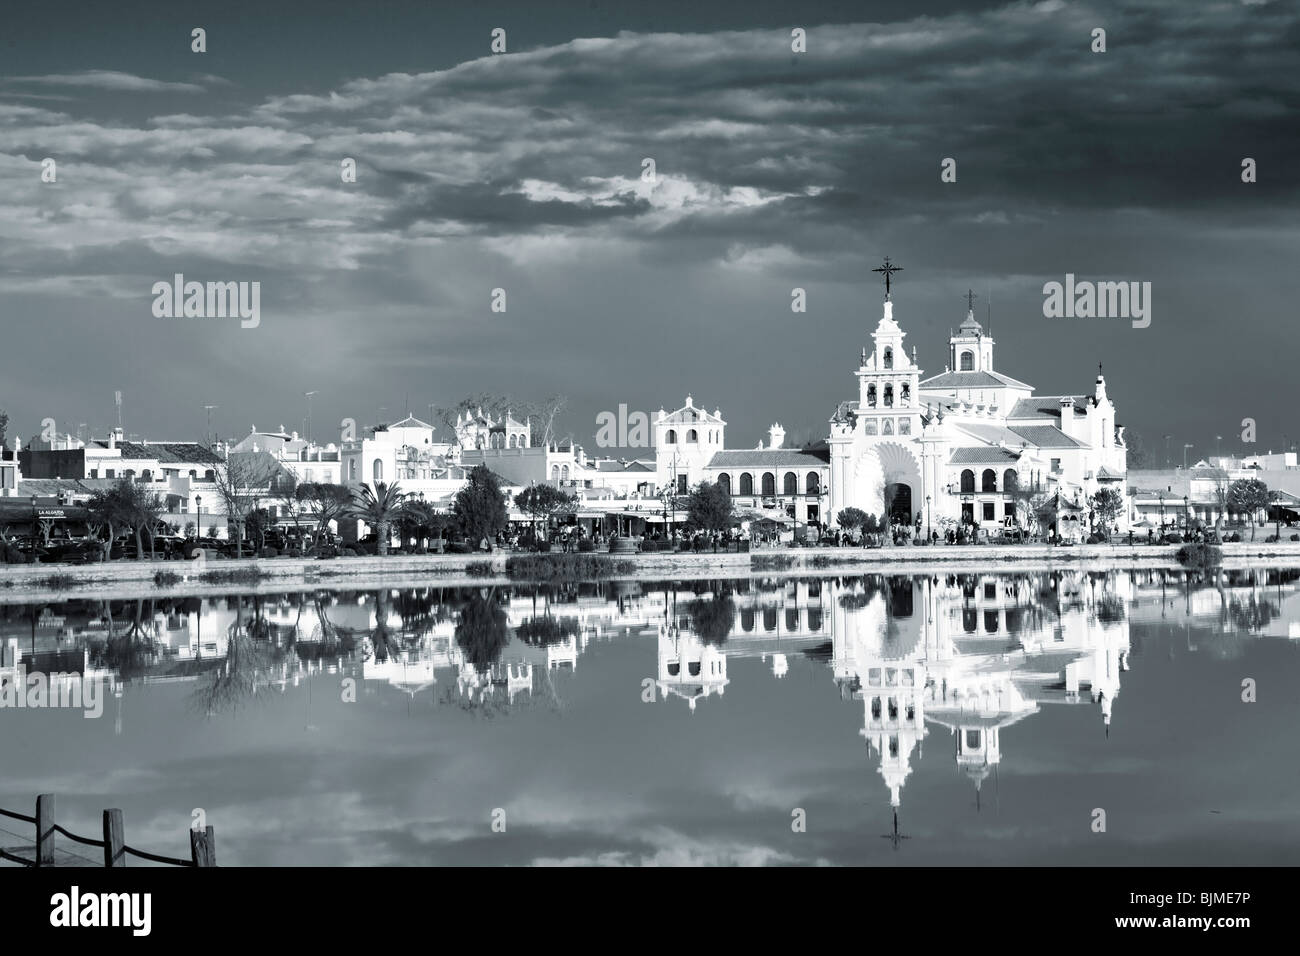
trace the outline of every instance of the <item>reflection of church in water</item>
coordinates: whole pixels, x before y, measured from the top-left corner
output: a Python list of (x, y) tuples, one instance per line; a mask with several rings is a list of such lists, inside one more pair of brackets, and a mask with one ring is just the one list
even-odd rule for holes
[(1058, 574), (1028, 577), (984, 575), (890, 578), (882, 588), (847, 591), (837, 603), (832, 667), (843, 696), (863, 701), (863, 736), (876, 758), (893, 806), (899, 807), (904, 785), (930, 731), (940, 726), (950, 733), (957, 767), (972, 780), (977, 792), (1002, 759), (1001, 731), (1053, 704), (1095, 704), (1107, 733), (1122, 671), (1128, 668), (1129, 628), (1123, 612), (1126, 578), (1098, 581), (1083, 574)]
[(693, 712), (701, 701), (726, 694), (729, 658), (758, 657), (769, 660), (774, 678), (788, 673), (787, 654), (827, 660), (842, 697), (863, 702), (862, 734), (896, 808), (926, 737), (941, 727), (949, 733), (956, 767), (972, 781), (977, 793), (1002, 760), (1001, 732), (1051, 704), (1089, 704), (1097, 709), (1100, 729), (1107, 733), (1129, 651), (1129, 626), (1125, 610), (1131, 583), (1126, 575), (1090, 576), (1079, 571), (1036, 575), (867, 576), (841, 584), (828, 580), (790, 580), (732, 595), (734, 609), (729, 634), (723, 643), (703, 640), (686, 611), (671, 616), (658, 627), (658, 686), (661, 700), (685, 699)]

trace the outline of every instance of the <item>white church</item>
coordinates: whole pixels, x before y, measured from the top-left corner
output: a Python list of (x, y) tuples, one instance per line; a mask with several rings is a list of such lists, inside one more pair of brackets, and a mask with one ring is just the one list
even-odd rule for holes
[[(707, 411), (688, 397), (683, 408), (654, 415), (657, 485), (682, 494), (701, 481), (714, 481), (726, 488), (739, 505), (755, 508), (782, 507), (798, 522), (833, 527), (837, 514), (850, 506), (879, 517), (888, 511), (893, 522), (941, 533), (957, 524), (987, 529), (1011, 523), (1026, 528), (1035, 504), (1050, 499), (1057, 531), (1065, 538), (1082, 538), (1090, 528), (1090, 498), (1103, 486), (1126, 494), (1126, 446), (1100, 367), (1092, 394), (1035, 395), (1033, 386), (996, 370), (994, 338), (975, 319), (971, 294), (966, 318), (949, 339), (948, 360), (943, 373), (926, 378), (894, 317), (888, 278), (899, 268), (886, 261), (883, 312), (857, 370), (857, 397), (837, 405), (826, 443), (799, 449), (783, 447), (784, 429), (774, 423), (765, 448), (727, 449), (722, 410)], [(1125, 530), (1127, 509), (1122, 508), (1111, 530)]]
[(943, 373), (927, 378), (904, 346), (905, 333), (894, 317), (888, 279), (895, 267), (885, 262), (886, 294), (870, 354), (863, 348), (856, 399), (840, 403), (830, 421), (830, 515), (852, 506), (880, 516), (887, 506), (894, 521), (937, 529), (950, 522), (987, 527), (1011, 521), (1024, 525), (1024, 496), (1017, 516), (1016, 489), (1029, 489), (1054, 499), (1060, 532), (1069, 537), (1087, 532), (1090, 497), (1102, 486), (1125, 492), (1126, 447), (1100, 368), (1092, 394), (1035, 396), (1034, 387), (995, 370), (995, 341), (974, 318), (973, 305), (949, 342), (948, 362)]

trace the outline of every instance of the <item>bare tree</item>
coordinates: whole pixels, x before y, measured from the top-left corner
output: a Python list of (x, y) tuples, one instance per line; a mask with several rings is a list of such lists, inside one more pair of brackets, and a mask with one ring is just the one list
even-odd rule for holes
[(225, 467), (215, 469), (214, 483), (225, 508), (228, 522), (234, 525), (237, 535), (236, 556), (242, 558), (242, 542), (249, 515), (258, 508), (262, 499), (271, 496), (278, 466), (257, 457), (232, 457), (225, 462)]

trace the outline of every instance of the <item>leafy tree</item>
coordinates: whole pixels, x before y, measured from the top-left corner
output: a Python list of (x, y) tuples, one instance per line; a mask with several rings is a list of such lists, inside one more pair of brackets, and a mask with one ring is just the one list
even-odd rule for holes
[(734, 509), (732, 499), (727, 489), (717, 483), (705, 481), (695, 488), (686, 501), (688, 528), (713, 533), (720, 533), (729, 529)]
[(1256, 478), (1235, 480), (1228, 488), (1229, 502), (1233, 509), (1247, 514), (1251, 524), (1251, 540), (1255, 540), (1255, 516), (1258, 511), (1268, 507), (1270, 499), (1270, 493), (1266, 483)]
[(406, 503), (406, 494), (400, 490), (396, 483), (375, 482), (374, 489), (368, 484), (361, 485), (352, 492), (353, 500), (347, 514), (364, 521), (375, 530), (377, 539), (377, 551), (379, 555), (388, 555), (391, 525), (402, 517)]
[(1116, 488), (1100, 488), (1093, 494), (1091, 502), (1095, 519), (1100, 526), (1103, 536), (1108, 535), (1110, 526), (1122, 512), (1124, 505), (1124, 499), (1122, 493)]
[(295, 495), (316, 521), (318, 533), (327, 531), (331, 522), (343, 517), (352, 502), (352, 493), (349, 487), (339, 484), (306, 482), (298, 484), (295, 489)]
[(490, 548), (495, 535), (506, 527), (508, 520), (508, 512), (504, 495), (496, 475), (484, 465), (478, 465), (471, 470), (467, 483), (456, 495), (453, 510), (462, 533), (472, 542), (476, 543), (481, 539), (487, 539)]
[(246, 532), (250, 539), (258, 541), (259, 545), (264, 548), (266, 536), (274, 525), (274, 520), (267, 508), (258, 508), (250, 511), (245, 520)]
[(441, 536), (443, 530), (452, 523), (450, 516), (439, 513), (432, 504), (422, 499), (408, 500), (407, 506), (397, 523), (404, 544), (409, 539), (414, 538), (419, 542)]
[(577, 497), (550, 485), (532, 485), (520, 491), (514, 498), (515, 505), (523, 512), (530, 515), (533, 520), (534, 530), (537, 519), (541, 519), (545, 522), (544, 527), (549, 531), (551, 517), (574, 506), (577, 501)]
[(163, 503), (157, 494), (128, 478), (123, 478), (107, 489), (97, 489), (88, 501), (86, 506), (92, 523), (105, 528), (107, 533), (103, 556), (107, 560), (118, 528), (129, 529), (134, 533), (137, 560), (144, 560), (143, 536), (149, 537), (151, 558), (154, 553), (154, 535), (163, 511)]
[(849, 531), (861, 530), (870, 518), (874, 523), (874, 516), (869, 515), (861, 509), (854, 507), (850, 507), (840, 510), (836, 517), (837, 524), (843, 529)]

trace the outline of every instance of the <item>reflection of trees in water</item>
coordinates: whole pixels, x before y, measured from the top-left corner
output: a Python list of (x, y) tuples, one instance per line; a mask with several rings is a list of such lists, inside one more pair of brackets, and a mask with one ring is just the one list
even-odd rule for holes
[(103, 601), (101, 616), (108, 624), (106, 637), (88, 641), (87, 646), (92, 664), (97, 667), (109, 669), (125, 680), (145, 676), (161, 657), (160, 649), (151, 632), (154, 607), (152, 600), (139, 599), (120, 610), (125, 619), (121, 633), (117, 633), (117, 620), (114, 616), (111, 602)]
[(382, 663), (401, 651), (402, 645), (395, 630), (388, 624), (391, 596), (388, 590), (384, 589), (375, 593), (375, 624), (369, 635), (373, 649), (375, 660)]
[(204, 678), (190, 699), (193, 707), (208, 716), (234, 710), (255, 693), (260, 672), (271, 665), (275, 656), (265, 642), (259, 642), (254, 636), (261, 613), (260, 601), (255, 597), (250, 616), (245, 616), (245, 597), (235, 597), (236, 614), (227, 631), (227, 653), (225, 659)]
[(710, 598), (699, 598), (691, 601), (687, 609), (690, 615), (693, 629), (700, 639), (707, 644), (719, 645), (725, 642), (731, 633), (735, 617), (735, 604), (729, 593), (717, 593)]
[(529, 645), (536, 647), (545, 647), (563, 642), (577, 634), (577, 628), (570, 619), (553, 617), (548, 614), (525, 619), (515, 630), (516, 636)]
[(1259, 599), (1252, 595), (1249, 600), (1235, 599), (1231, 601), (1229, 609), (1232, 622), (1238, 629), (1256, 633), (1271, 623), (1279, 616), (1280, 608), (1274, 602)]
[(460, 620), (455, 630), (455, 639), (470, 664), (480, 671), (486, 671), (498, 658), (510, 639), (510, 632), (506, 612), (498, 602), (495, 588), (490, 588), (471, 597), (461, 609)]

